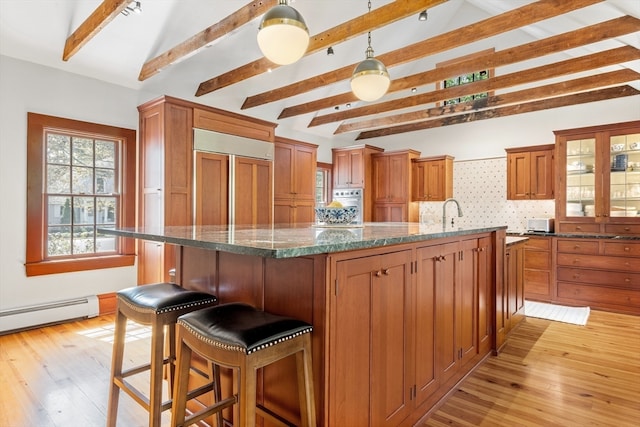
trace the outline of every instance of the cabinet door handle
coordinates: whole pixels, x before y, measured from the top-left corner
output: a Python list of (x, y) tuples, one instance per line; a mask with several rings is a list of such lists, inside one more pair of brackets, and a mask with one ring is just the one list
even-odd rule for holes
[(375, 272), (376, 277), (380, 277), (382, 274), (383, 273), (379, 270)]
[(607, 213), (603, 214), (603, 217), (608, 217), (609, 215), (610, 214), (605, 214)]
[(389, 275), (390, 271), (390, 269), (384, 269), (383, 272), (384, 275)]

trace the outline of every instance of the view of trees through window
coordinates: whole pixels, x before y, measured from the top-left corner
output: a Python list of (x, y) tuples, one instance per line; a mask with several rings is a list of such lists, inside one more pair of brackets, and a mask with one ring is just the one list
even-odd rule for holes
[[(452, 78), (444, 80), (443, 87), (446, 88), (462, 85), (489, 78), (489, 72), (486, 70), (465, 74)], [(472, 101), (479, 98), (487, 98), (488, 92), (478, 94), (468, 95), (458, 98), (449, 99), (444, 102), (445, 105), (455, 104)]]
[(54, 257), (113, 252), (117, 251), (117, 239), (113, 236), (109, 236), (98, 233), (97, 228), (111, 228), (116, 227), (118, 207), (120, 200), (119, 168), (118, 163), (120, 147), (119, 141), (82, 135), (77, 135), (53, 131), (46, 133), (46, 192), (45, 190), (47, 229), (46, 245), (48, 257)]

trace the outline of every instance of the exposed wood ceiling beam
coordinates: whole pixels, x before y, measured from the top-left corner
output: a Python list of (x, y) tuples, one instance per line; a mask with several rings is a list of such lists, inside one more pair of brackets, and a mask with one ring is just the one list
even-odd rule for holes
[(454, 115), (474, 110), (493, 108), (530, 101), (556, 97), (562, 95), (580, 92), (628, 83), (640, 79), (640, 73), (629, 69), (619, 70), (548, 85), (527, 89), (479, 99), (473, 101), (437, 107), (376, 119), (346, 124), (342, 124), (336, 131), (335, 134), (375, 128), (380, 128), (398, 125), (402, 123), (414, 122)]
[[(447, 78), (476, 70), (496, 68), (570, 49), (636, 32), (640, 26), (640, 19), (629, 16), (621, 17), (537, 41), (476, 57), (398, 79), (393, 80), (388, 93), (392, 93), (441, 81)], [(341, 94), (285, 108), (280, 114), (279, 119), (305, 114), (358, 100), (352, 92), (347, 92)]]
[[(309, 55), (375, 29), (420, 12), (426, 9), (432, 8), (449, 0), (398, 0), (366, 13), (351, 20), (311, 37), (308, 49), (305, 55)], [(263, 57), (259, 59), (201, 83), (195, 95), (200, 96), (266, 72), (278, 66)]]
[(91, 14), (66, 40), (62, 57), (63, 61), (67, 61), (85, 45), (90, 40), (124, 10), (131, 0), (104, 0)]
[[(555, 0), (541, 0), (461, 28), (457, 29), (382, 55), (375, 56), (389, 68), (409, 62), (466, 44), (471, 40), (476, 41), (503, 33), (603, 1), (604, 0), (564, 0), (560, 2)], [(243, 104), (242, 109), (254, 107), (304, 93), (326, 85), (350, 78), (353, 68), (358, 64), (354, 64), (276, 89), (256, 95), (248, 97)]]
[(368, 139), (385, 136), (451, 125), (514, 115), (586, 103), (601, 101), (630, 96), (640, 95), (640, 91), (630, 86), (626, 85), (559, 97), (493, 109), (435, 119), (363, 132), (359, 134), (356, 140)]
[(272, 7), (278, 4), (278, 0), (256, 0), (246, 5), (217, 23), (196, 34), (188, 39), (145, 63), (142, 68), (139, 75), (138, 80), (143, 81), (151, 77), (159, 72), (164, 68), (170, 65), (174, 64), (195, 54), (201, 49), (215, 41), (221, 39), (230, 35), (239, 28), (266, 12)]
[(640, 50), (630, 46), (626, 46), (618, 48), (574, 58), (517, 72), (497, 76), (471, 83), (432, 91), (422, 94), (346, 110), (317, 117), (313, 119), (309, 126), (316, 126), (347, 119), (382, 113), (446, 100), (479, 93), (490, 92), (519, 85), (608, 66), (640, 59)]

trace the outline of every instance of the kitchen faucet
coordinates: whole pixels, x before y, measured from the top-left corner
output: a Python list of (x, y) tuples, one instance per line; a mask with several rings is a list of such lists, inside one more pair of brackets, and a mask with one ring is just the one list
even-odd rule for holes
[[(444, 228), (446, 225), (446, 209), (447, 205), (449, 202), (453, 202), (456, 204), (458, 211), (458, 217), (462, 217), (463, 215), (461, 207), (459, 203), (456, 199), (452, 198), (447, 198), (449, 199), (446, 199), (443, 205), (443, 210), (442, 223)], [(452, 226), (454, 225), (453, 218), (452, 219)]]

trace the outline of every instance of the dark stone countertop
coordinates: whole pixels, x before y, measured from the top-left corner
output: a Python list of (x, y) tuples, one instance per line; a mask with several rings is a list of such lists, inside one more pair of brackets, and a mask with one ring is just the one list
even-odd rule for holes
[(162, 228), (143, 228), (99, 229), (101, 233), (133, 238), (242, 254), (276, 258), (285, 258), (379, 247), (390, 245), (495, 231), (508, 228), (504, 226), (495, 226), (448, 229), (443, 230), (442, 225), (428, 225), (402, 222), (394, 223), (377, 223), (373, 222), (357, 227), (322, 227), (311, 224), (297, 224), (294, 228), (288, 225), (260, 226), (169, 226)]

